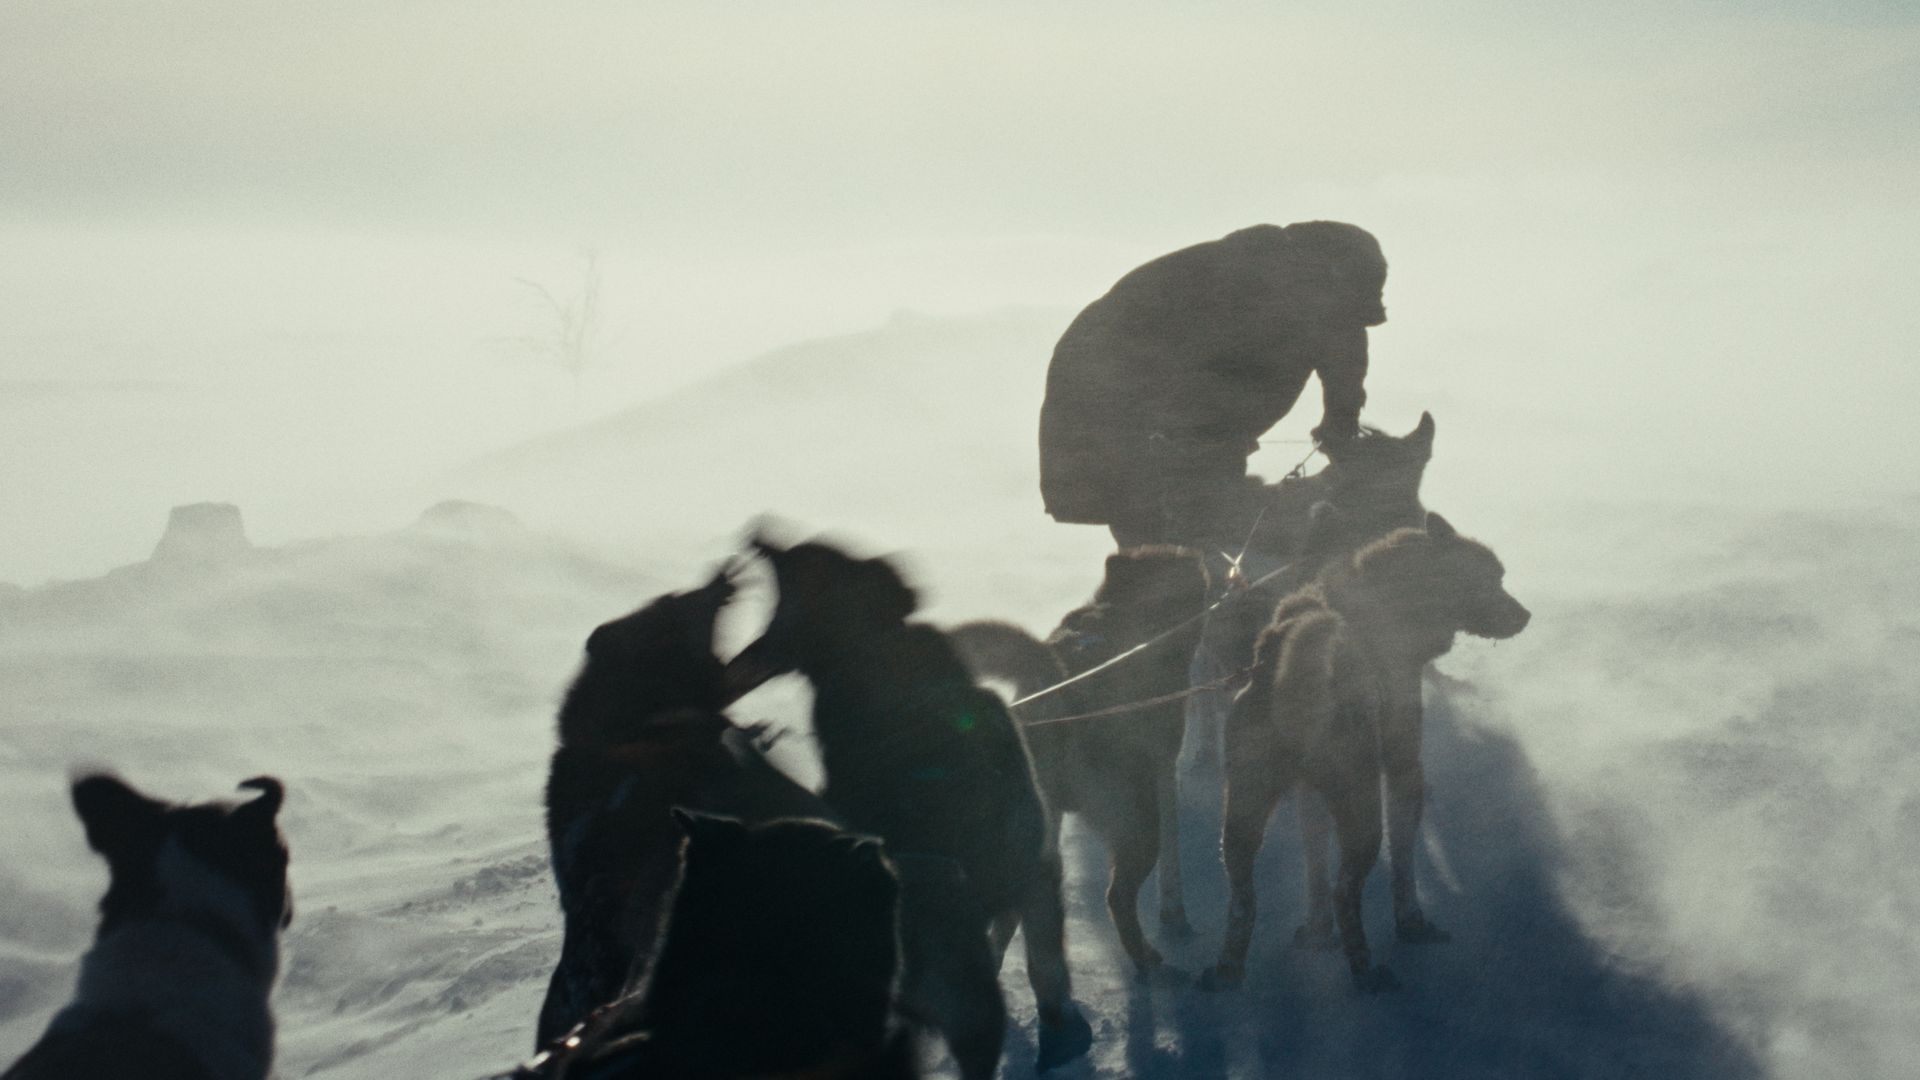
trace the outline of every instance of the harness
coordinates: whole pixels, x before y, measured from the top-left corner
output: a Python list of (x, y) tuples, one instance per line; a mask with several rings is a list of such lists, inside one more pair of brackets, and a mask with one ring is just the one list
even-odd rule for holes
[[(1008, 708), (1017, 709), (1053, 695), (1088, 678), (1106, 671), (1160, 644), (1197, 623), (1204, 622), (1216, 611), (1241, 599), (1245, 594), (1285, 573), (1293, 565), (1289, 563), (1276, 568), (1243, 588), (1229, 592), (1200, 611), (1111, 658), (1080, 673), (1014, 701)], [(1188, 688), (1177, 693), (1084, 714), (1022, 722), (1028, 727), (1130, 712), (1201, 693), (1226, 688), (1250, 674), (1251, 667), (1217, 682)]]

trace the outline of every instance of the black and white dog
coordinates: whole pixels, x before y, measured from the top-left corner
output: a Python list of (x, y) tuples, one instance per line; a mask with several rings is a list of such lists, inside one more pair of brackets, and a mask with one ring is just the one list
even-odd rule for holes
[(55, 1017), (42, 1038), (0, 1080), (262, 1080), (271, 1069), (274, 1032), (268, 999), (279, 965), (279, 935), (292, 916), (286, 878), (288, 855), (276, 823), (284, 787), (273, 777), (256, 777), (240, 784), (261, 793), (248, 802), (174, 806), (148, 797), (110, 775), (88, 775), (73, 782), (72, 798), (91, 847), (109, 862), (110, 879), (94, 944), (82, 959), (75, 999)]

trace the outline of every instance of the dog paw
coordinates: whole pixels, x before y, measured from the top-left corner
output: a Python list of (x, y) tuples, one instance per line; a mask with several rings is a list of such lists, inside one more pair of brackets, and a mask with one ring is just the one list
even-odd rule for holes
[(1159, 926), (1163, 936), (1176, 940), (1189, 940), (1197, 935), (1183, 908), (1163, 908), (1159, 915)]
[(1301, 925), (1295, 929), (1292, 940), (1293, 948), (1314, 951), (1328, 951), (1338, 948), (1340, 944), (1331, 922), (1323, 924), (1310, 922)]
[(1244, 969), (1237, 966), (1219, 965), (1202, 972), (1196, 984), (1202, 991), (1217, 992), (1238, 989), (1244, 982)]
[(1085, 1055), (1092, 1046), (1092, 1027), (1075, 1006), (1068, 1005), (1057, 1023), (1051, 1024), (1043, 1023), (1039, 1026), (1036, 1071), (1045, 1072)]
[(1448, 943), (1453, 939), (1451, 934), (1433, 923), (1422, 913), (1416, 912), (1405, 919), (1396, 921), (1395, 931), (1396, 939), (1402, 943), (1412, 945), (1427, 945)]
[(1361, 993), (1371, 994), (1399, 990), (1402, 985), (1389, 967), (1383, 965), (1354, 970), (1353, 975), (1354, 988)]

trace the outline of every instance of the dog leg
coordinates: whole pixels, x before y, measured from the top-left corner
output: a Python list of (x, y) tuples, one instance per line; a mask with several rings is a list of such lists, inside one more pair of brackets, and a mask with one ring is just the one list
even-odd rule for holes
[(563, 937), (562, 959), (551, 975), (548, 989), (537, 1019), (535, 1045), (536, 1052), (545, 1049), (551, 1041), (567, 1031), (573, 1022), (586, 1014), (577, 1003), (568, 979), (571, 955)]
[(1222, 857), (1231, 891), (1227, 927), (1217, 965), (1202, 976), (1201, 988), (1214, 990), (1237, 987), (1244, 980), (1244, 966), (1256, 919), (1257, 901), (1253, 872), (1255, 859), (1262, 845), (1267, 822), (1283, 793), (1283, 786), (1266, 773), (1258, 776), (1233, 778), (1229, 782), (1225, 803), (1222, 842)]
[(1339, 843), (1340, 858), (1334, 896), (1334, 909), (1342, 943), (1356, 989), (1369, 993), (1398, 988), (1398, 982), (1389, 968), (1372, 965), (1362, 918), (1362, 899), (1365, 882), (1378, 860), (1382, 837), (1381, 802), (1377, 776), (1370, 770), (1339, 783), (1335, 794), (1327, 800)]
[(1299, 788), (1296, 810), (1301, 837), (1305, 875), (1306, 920), (1294, 931), (1294, 944), (1297, 948), (1330, 950), (1338, 946), (1334, 923), (1332, 886), (1328, 858), (1332, 832), (1332, 820), (1323, 797), (1310, 787), (1303, 785)]
[(956, 949), (938, 976), (948, 984), (934, 992), (935, 998), (945, 997), (938, 1019), (939, 1030), (964, 1080), (987, 1080), (995, 1075), (1003, 1049), (1007, 1016), (1005, 1005), (983, 938), (977, 947)]
[(553, 973), (536, 1027), (536, 1050), (563, 1035), (595, 1008), (616, 997), (625, 987), (630, 967), (640, 958), (622, 924), (625, 919), (624, 903), (629, 895), (647, 887), (646, 881), (625, 886), (603, 874), (576, 888), (574, 909), (564, 917), (561, 957)]
[(1005, 954), (1015, 932), (1019, 926), (1019, 915), (1014, 912), (1004, 912), (992, 919), (989, 925), (989, 939), (995, 960), (996, 973), (1004, 964)]
[(1396, 939), (1407, 944), (1438, 944), (1450, 941), (1452, 936), (1426, 918), (1419, 901), (1417, 885), (1417, 857), (1423, 817), (1425, 792), (1424, 774), (1419, 752), (1420, 716), (1417, 709), (1409, 716), (1401, 716), (1389, 729), (1394, 744), (1387, 754), (1384, 765), (1387, 812), (1387, 847), (1390, 866)]
[(1118, 798), (1107, 798), (1102, 819), (1113, 864), (1106, 881), (1106, 910), (1139, 979), (1157, 986), (1187, 986), (1190, 979), (1186, 971), (1170, 966), (1140, 930), (1140, 890), (1153, 870), (1159, 850), (1151, 807), (1124, 803)]
[(1042, 1072), (1086, 1054), (1092, 1044), (1092, 1029), (1071, 999), (1071, 981), (1065, 958), (1065, 919), (1061, 895), (1061, 867), (1057, 852), (1049, 852), (1040, 862), (1022, 900), (1019, 921), (1023, 931), (1030, 984), (1035, 995), (1038, 1017), (1038, 1053), (1035, 1070)]
[(1186, 939), (1195, 934), (1185, 909), (1179, 828), (1179, 783), (1177, 761), (1166, 761), (1156, 777), (1156, 806), (1157, 810), (1159, 921), (1162, 932), (1173, 938)]
[(903, 951), (902, 998), (908, 1013), (940, 1034), (954, 1059), (963, 1080), (989, 1080), (996, 1072), (1005, 1036), (1006, 1013), (987, 927), (971, 897), (937, 885), (910, 885), (902, 893), (900, 914)]
[[(1017, 929), (1021, 926), (1023, 908), (1017, 908), (994, 914), (989, 924), (989, 936), (994, 952), (996, 973), (1004, 964), (1005, 954)], [(1048, 835), (1057, 838), (1061, 835), (1063, 815), (1057, 811), (1050, 810)], [(1055, 880), (1059, 877), (1056, 865)]]

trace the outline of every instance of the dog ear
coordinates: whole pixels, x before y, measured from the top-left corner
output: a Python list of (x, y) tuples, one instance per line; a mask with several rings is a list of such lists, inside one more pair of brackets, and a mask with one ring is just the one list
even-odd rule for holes
[(590, 634), (584, 646), (585, 653), (590, 657), (596, 659), (608, 659), (615, 635), (614, 624), (610, 622), (596, 627)]
[(881, 838), (858, 834), (848, 834), (840, 839), (843, 850), (855, 864), (869, 866), (886, 866), (884, 844)]
[(95, 774), (76, 779), (71, 788), (72, 803), (84, 826), (90, 847), (111, 860), (144, 845), (155, 843), (159, 837), (165, 805), (138, 792), (117, 777), (106, 774)]
[(708, 814), (676, 805), (670, 809), (670, 814), (687, 836), (691, 845), (705, 849), (730, 842), (744, 836), (746, 828), (738, 819)]
[(778, 544), (769, 534), (770, 519), (763, 514), (749, 522), (748, 533), (745, 543), (745, 547), (761, 555), (770, 559), (784, 553), (785, 548)]
[(1425, 530), (1429, 537), (1442, 541), (1451, 541), (1458, 538), (1458, 533), (1445, 518), (1436, 512), (1429, 512), (1426, 517)]
[(260, 795), (238, 808), (235, 815), (250, 820), (258, 820), (271, 827), (284, 801), (284, 786), (276, 777), (262, 775), (243, 781), (237, 786), (243, 789), (259, 790)]
[(1435, 431), (1435, 423), (1430, 413), (1423, 411), (1420, 421), (1414, 430), (1405, 440), (1419, 447), (1426, 456), (1430, 457)]

